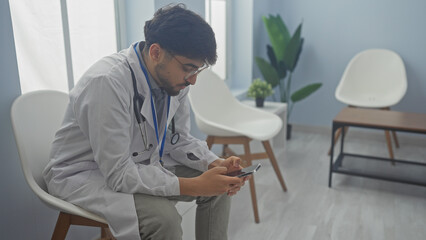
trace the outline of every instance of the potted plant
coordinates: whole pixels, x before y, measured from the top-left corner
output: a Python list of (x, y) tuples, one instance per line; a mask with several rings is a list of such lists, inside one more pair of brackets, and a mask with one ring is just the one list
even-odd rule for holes
[[(292, 37), (281, 17), (277, 14), (276, 16), (262, 17), (265, 26), (267, 30), (271, 45), (267, 44), (267, 54), (269, 61), (266, 60), (260, 57), (255, 58), (257, 64), (265, 81), (271, 84), (272, 88), (275, 88), (279, 93), (281, 102), (287, 103), (288, 108), (287, 119), (287, 123), (290, 121), (288, 121), (295, 103), (304, 99), (320, 88), (322, 84), (320, 83), (315, 83), (309, 84), (293, 92), (291, 90), (292, 74), (296, 67), (302, 48), (304, 39), (301, 36), (302, 22), (298, 27)], [(291, 125), (287, 124), (287, 137), (289, 139), (291, 135)]]
[(248, 97), (255, 98), (256, 102), (256, 107), (263, 107), (264, 105), (264, 101), (266, 97), (272, 95), (273, 91), (272, 90), (272, 86), (268, 83), (264, 81), (263, 81), (259, 78), (258, 78), (253, 81), (248, 90)]

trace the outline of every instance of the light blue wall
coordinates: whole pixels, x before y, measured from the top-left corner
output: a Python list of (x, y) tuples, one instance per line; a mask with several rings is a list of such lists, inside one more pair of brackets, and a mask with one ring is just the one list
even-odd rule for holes
[(231, 10), (232, 12), (230, 21), (231, 25), (231, 40), (230, 44), (231, 58), (230, 69), (228, 70), (229, 84), (230, 88), (236, 91), (247, 89), (252, 79), (253, 55), (253, 0), (235, 0), (231, 2)]
[[(0, 199), (1, 218), (0, 229), (1, 234), (13, 238), (12, 236), (23, 239), (25, 238), (25, 232), (19, 229), (22, 226), (28, 226), (28, 232), (36, 233), (34, 222), (32, 219), (28, 219), (26, 212), (33, 212), (32, 195), (24, 180), (22, 172), (20, 168), (17, 151), (12, 132), (10, 118), (10, 107), (13, 100), (20, 95), (20, 88), (12, 30), (8, 0), (0, 1), (0, 27), (1, 31), (0, 38), (0, 44), (3, 54), (0, 55), (1, 62), (0, 69), (1, 74), (0, 83), (0, 134), (1, 138), (0, 149), (1, 158), (0, 179), (0, 188), (2, 192), (2, 196)], [(21, 217), (21, 219), (15, 216)]]
[[(166, 5), (177, 2), (165, 0), (126, 0), (125, 5), (126, 37), (128, 47), (133, 43), (139, 41), (144, 40), (144, 35), (143, 31), (144, 27), (146, 21), (152, 18), (156, 10)], [(205, 14), (204, 9), (204, 1), (190, 0), (186, 0), (184, 1), (178, 1), (185, 4), (186, 4), (189, 9), (197, 13), (202, 16)]]
[[(319, 81), (324, 84), (320, 90), (309, 98), (295, 106), (291, 122), (301, 124), (330, 126), (332, 119), (344, 105), (338, 102), (334, 96), (335, 89), (348, 62), (356, 53), (369, 48), (386, 48), (391, 49), (400, 54), (405, 63), (408, 80), (408, 87), (406, 95), (393, 109), (402, 111), (426, 113), (426, 65), (425, 61), (426, 53), (426, 29), (424, 25), (426, 21), (426, 1), (420, 0), (401, 1), (397, 0), (354, 0), (350, 1), (330, 0), (325, 1), (305, 0), (286, 0), (281, 3), (283, 11), (280, 13), (292, 33), (299, 23), (303, 21), (302, 35), (305, 39), (304, 48), (301, 55), (299, 64), (293, 77), (294, 81), (293, 87), (296, 89), (307, 83)], [(264, 45), (258, 47), (264, 49)]]
[[(426, 2), (421, 0), (400, 1), (396, 0), (378, 0), (374, 1), (362, 0), (343, 1), (333, 0), (324, 1), (304, 0), (296, 1), (284, 0), (257, 0), (243, 1), (232, 1), (233, 5), (231, 19), (233, 20), (231, 50), (232, 51), (231, 72), (229, 84), (232, 89), (242, 89), (247, 88), (252, 78), (260, 77), (259, 70), (253, 60), (254, 56), (266, 57), (265, 45), (269, 42), (261, 17), (270, 14), (280, 14), (288, 26), (292, 34), (299, 23), (303, 21), (302, 35), (305, 39), (304, 47), (297, 67), (293, 77), (292, 89), (295, 90), (309, 83), (316, 82), (323, 82), (323, 87), (307, 99), (295, 105), (290, 122), (299, 124), (329, 126), (332, 119), (344, 105), (337, 101), (334, 96), (334, 92), (346, 65), (355, 54), (365, 49), (372, 48), (389, 48), (400, 54), (406, 65), (408, 84), (407, 94), (400, 103), (392, 108), (396, 110), (414, 112), (426, 112), (426, 108), (420, 105), (426, 101), (426, 70), (423, 59), (426, 54), (426, 29), (423, 25), (426, 21)], [(204, 16), (204, 1), (192, 0), (186, 0), (187, 7)], [(166, 0), (155, 0), (155, 10), (171, 2)], [(252, 51), (241, 51), (249, 41), (253, 42)], [(246, 37), (248, 30), (252, 26), (252, 40)], [(252, 15), (254, 19), (245, 21), (244, 15)], [(252, 67), (242, 68), (246, 62), (250, 62)]]
[[(20, 165), (11, 125), (10, 116), (10, 108), (13, 100), (21, 94), (13, 34), (11, 19), (9, 8), (9, 1), (5, 0), (0, 0), (0, 49), (0, 74), (0, 139), (0, 159), (1, 163), (0, 172), (0, 188), (1, 192), (0, 203), (0, 231), (1, 239), (49, 239), (53, 231), (55, 225), (58, 212), (47, 208), (32, 192), (25, 181)], [(68, 239), (93, 239), (94, 236), (99, 235), (99, 231), (95, 231), (91, 228), (77, 229), (80, 227), (71, 227)]]
[(182, 0), (178, 1), (162, 0), (154, 0), (155, 2), (155, 10), (156, 10), (164, 6), (169, 4), (182, 3), (186, 5), (188, 7), (187, 8), (201, 16), (204, 17), (205, 13), (205, 0)]
[(154, 0), (146, 0), (142, 1), (138, 0), (126, 0), (125, 7), (126, 32), (127, 34), (127, 46), (130, 46), (132, 43), (144, 40), (144, 33), (143, 28), (144, 30), (145, 21), (151, 19), (154, 13)]

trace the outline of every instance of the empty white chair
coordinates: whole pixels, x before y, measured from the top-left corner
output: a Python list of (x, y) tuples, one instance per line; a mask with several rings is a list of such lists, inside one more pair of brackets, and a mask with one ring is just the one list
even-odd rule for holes
[(42, 172), (49, 160), (50, 149), (56, 132), (59, 128), (64, 116), (68, 101), (68, 94), (57, 91), (43, 90), (24, 94), (18, 97), (13, 103), (11, 109), (11, 120), (23, 172), (26, 180), (32, 190), (40, 200), (52, 208), (60, 211), (52, 239), (65, 239), (67, 233), (70, 225), (80, 225), (100, 227), (102, 237), (112, 237), (105, 219), (72, 204), (50, 195), (47, 191), (47, 187), (42, 176)]
[[(210, 149), (213, 144), (224, 144), (224, 154), (228, 144), (244, 144), (245, 154), (240, 156), (247, 166), (252, 165), (252, 160), (269, 158), (275, 171), (279, 181), (284, 191), (287, 191), (286, 186), (273, 152), (269, 142), (280, 130), (282, 126), (282, 122), (280, 118), (274, 114), (250, 107), (239, 102), (231, 93), (224, 82), (215, 74), (211, 70), (206, 70), (198, 75), (197, 83), (191, 87), (189, 94), (189, 98), (198, 128), (208, 136), (206, 141)], [(255, 221), (257, 224), (259, 220), (254, 182), (254, 177), (250, 181), (250, 187), (254, 213)], [(266, 151), (262, 153), (251, 154), (249, 143), (252, 139), (261, 141)]]
[[(348, 64), (338, 85), (335, 92), (336, 99), (352, 107), (377, 108), (388, 110), (402, 99), (406, 92), (407, 88), (407, 82), (406, 73), (403, 61), (399, 55), (391, 50), (383, 49), (370, 49), (361, 52), (354, 56)], [(389, 131), (385, 131), (390, 157), (393, 158), (393, 153)], [(396, 146), (399, 147), (395, 132), (393, 134)], [(335, 141), (340, 136), (341, 130), (336, 133)]]
[(338, 85), (335, 92), (335, 97), (340, 101), (348, 105), (359, 107), (374, 108), (387, 108), (396, 104), (402, 99), (406, 92), (407, 88), (407, 82), (406, 73), (403, 61), (399, 55), (392, 51), (384, 49), (369, 49), (359, 53), (350, 61), (345, 70), (341, 80)]

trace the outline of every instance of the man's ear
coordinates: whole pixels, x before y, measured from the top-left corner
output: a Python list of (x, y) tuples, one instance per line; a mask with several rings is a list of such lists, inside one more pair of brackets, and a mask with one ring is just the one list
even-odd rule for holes
[(164, 56), (165, 52), (158, 43), (154, 43), (150, 46), (149, 51), (149, 55), (152, 61), (158, 63), (156, 62), (160, 62)]

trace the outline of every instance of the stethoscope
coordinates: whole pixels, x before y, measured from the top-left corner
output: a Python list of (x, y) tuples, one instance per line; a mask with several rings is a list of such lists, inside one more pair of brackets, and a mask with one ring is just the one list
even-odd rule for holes
[[(148, 138), (146, 124), (146, 119), (141, 113), (142, 106), (144, 101), (144, 96), (139, 94), (136, 82), (136, 78), (134, 72), (130, 66), (129, 62), (126, 60), (128, 65), (131, 72), (132, 81), (134, 93), (133, 100), (133, 108), (138, 125), (141, 135), (143, 141), (144, 149), (142, 152), (135, 152), (131, 155), (136, 156), (143, 152), (150, 151), (154, 145), (150, 144), (148, 146)], [(171, 121), (172, 125), (172, 131), (171, 144), (174, 145), (178, 142), (180, 138), (180, 134), (175, 131), (175, 122), (173, 117)], [(151, 106), (157, 139), (157, 142), (159, 142), (158, 127), (155, 108), (153, 104), (152, 93), (151, 96)], [(137, 56), (142, 70), (144, 74), (150, 90), (151, 92), (151, 87), (148, 76), (147, 71), (143, 65), (136, 49), (136, 43), (134, 46), (134, 50)], [(166, 128), (164, 132), (163, 138), (161, 142), (160, 153), (160, 162), (162, 163), (161, 159), (164, 147), (165, 138), (167, 130), (167, 120), (166, 123)], [(167, 118), (169, 113), (170, 103), (170, 96), (168, 96), (167, 113)], [(142, 122), (144, 124), (142, 132)]]

